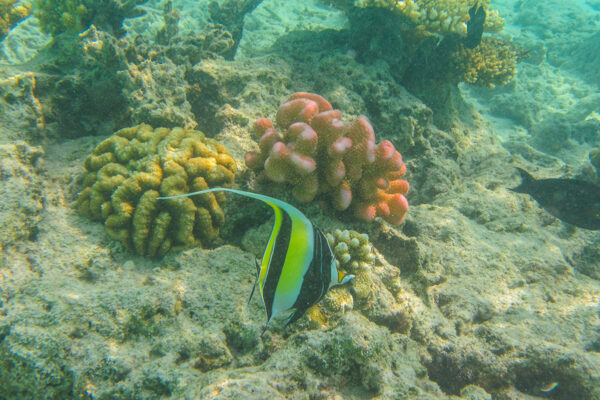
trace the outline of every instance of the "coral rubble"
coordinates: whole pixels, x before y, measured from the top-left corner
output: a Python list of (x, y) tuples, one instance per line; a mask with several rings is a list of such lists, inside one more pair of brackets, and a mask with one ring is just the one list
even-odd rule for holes
[(177, 128), (171, 129), (163, 128), (153, 129), (148, 125), (140, 125), (135, 127), (122, 129), (98, 145), (85, 162), (84, 188), (77, 199), (77, 207), (80, 213), (94, 220), (104, 221), (108, 233), (114, 238), (141, 255), (155, 256), (164, 255), (171, 247), (209, 243), (217, 237), (225, 218), (220, 205), (224, 200), (224, 193), (212, 193), (200, 196), (160, 201), (156, 197), (181, 194), (216, 187), (231, 187), (236, 170), (235, 162), (224, 147), (214, 140), (206, 138), (201, 132)]
[(365, 116), (360, 116), (349, 124), (343, 124), (341, 110), (334, 110), (328, 101), (316, 94), (300, 92), (292, 95), (281, 105), (275, 118), (282, 133), (277, 132), (269, 120), (263, 117), (256, 122), (254, 131), (259, 140), (260, 152), (247, 152), (245, 159), (248, 167), (260, 173), (262, 177), (274, 182), (292, 184), (292, 195), (299, 201), (306, 202), (312, 201), (318, 194), (329, 193), (335, 209), (342, 211), (351, 207), (358, 218), (369, 221), (378, 216), (395, 225), (401, 223), (409, 206), (405, 196), (409, 190), (408, 182), (402, 179), (406, 169), (401, 156), (387, 139), (376, 146), (373, 128)]

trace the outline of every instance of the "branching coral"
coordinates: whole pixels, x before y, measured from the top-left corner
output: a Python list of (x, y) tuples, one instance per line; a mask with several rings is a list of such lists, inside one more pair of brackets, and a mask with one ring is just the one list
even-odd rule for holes
[(35, 0), (35, 14), (39, 19), (41, 29), (47, 33), (55, 35), (65, 32), (72, 32), (76, 33), (88, 28), (91, 24), (116, 35), (120, 35), (123, 20), (141, 15), (142, 11), (135, 6), (146, 2), (147, 0), (53, 0)]
[(480, 86), (494, 87), (506, 84), (513, 78), (516, 73), (516, 64), (522, 56), (512, 43), (500, 39), (492, 38), (484, 38), (478, 47), (470, 50), (461, 44), (456, 52), (451, 55), (451, 64), (450, 73), (454, 75), (457, 80)]
[[(472, 7), (474, 2), (470, 0), (354, 0), (354, 6), (362, 8), (371, 7), (378, 7), (398, 12), (420, 26), (429, 31), (443, 34), (448, 33), (456, 33), (462, 35), (466, 34), (466, 24), (469, 20), (469, 15), (468, 11)], [(481, 0), (479, 3), (486, 7), (487, 15), (485, 26), (486, 31), (495, 32), (502, 30), (504, 26), (504, 22), (499, 16), (496, 10), (489, 10), (489, 0)], [(348, 0), (337, 0), (333, 3), (338, 3), (343, 7), (347, 7)]]
[(31, 6), (27, 3), (18, 3), (18, 0), (0, 0), (0, 40), (5, 37), (13, 26), (31, 14)]
[(163, 128), (153, 129), (148, 125), (140, 125), (135, 127), (122, 129), (98, 145), (85, 162), (84, 188), (77, 201), (77, 207), (80, 213), (94, 220), (104, 221), (108, 233), (114, 238), (141, 255), (156, 256), (164, 255), (172, 247), (208, 243), (217, 237), (225, 218), (220, 205), (224, 200), (224, 193), (212, 193), (188, 198), (157, 200), (158, 196), (169, 196), (216, 187), (231, 187), (236, 170), (235, 162), (224, 147), (215, 140), (206, 138), (201, 132), (179, 128), (169, 129)]
[(320, 193), (330, 194), (334, 208), (341, 211), (352, 208), (357, 217), (369, 221), (379, 216), (394, 225), (401, 224), (408, 208), (408, 203), (405, 197), (409, 187), (407, 182), (401, 178), (406, 170), (400, 154), (395, 149), (392, 143), (386, 140), (376, 145), (373, 128), (365, 116), (361, 116), (347, 125), (342, 122), (341, 110), (334, 110), (328, 101), (316, 94), (300, 92), (292, 95), (280, 107), (275, 118), (282, 133), (278, 133), (267, 118), (260, 118), (255, 125), (255, 133), (259, 140), (260, 152), (248, 152), (245, 157), (247, 166), (260, 173), (262, 178), (275, 182), (291, 184), (293, 196), (299, 201), (310, 202)]

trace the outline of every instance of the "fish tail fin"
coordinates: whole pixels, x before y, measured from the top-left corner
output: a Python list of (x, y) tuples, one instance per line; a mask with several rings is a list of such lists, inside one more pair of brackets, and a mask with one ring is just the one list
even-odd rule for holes
[(530, 185), (531, 183), (535, 181), (535, 179), (530, 173), (523, 169), (519, 167), (515, 167), (519, 171), (521, 178), (521, 183), (517, 186), (513, 188), (509, 188), (509, 190), (519, 193), (527, 193), (527, 189)]
[(266, 331), (268, 327), (269, 322), (267, 322), (263, 328), (261, 332), (261, 338), (263, 338)]
[(260, 273), (260, 266), (258, 262), (258, 259), (255, 259), (256, 269), (257, 273), (255, 282), (254, 283), (253, 287), (248, 300), (248, 304), (249, 304), (252, 298), (256, 288), (258, 284)]

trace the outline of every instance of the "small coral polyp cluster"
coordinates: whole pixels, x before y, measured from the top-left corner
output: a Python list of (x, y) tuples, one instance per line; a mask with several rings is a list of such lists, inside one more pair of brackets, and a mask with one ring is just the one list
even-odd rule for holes
[(368, 235), (351, 230), (342, 230), (336, 229), (333, 234), (327, 234), (327, 240), (334, 253), (339, 268), (344, 271), (355, 274), (362, 269), (369, 268), (373, 263), (376, 257), (372, 246), (369, 241)]
[(509, 42), (500, 39), (492, 38), (483, 38), (479, 46), (473, 49), (469, 49), (461, 45), (458, 51), (451, 55), (451, 62), (452, 68), (455, 72), (456, 78), (460, 81), (479, 86), (493, 87), (507, 84), (516, 75), (516, 65), (520, 57), (514, 45)]
[(79, 212), (93, 220), (103, 221), (109, 235), (141, 255), (150, 256), (162, 256), (174, 247), (207, 244), (216, 238), (224, 221), (224, 215), (220, 204), (224, 201), (224, 193), (211, 193), (185, 198), (158, 200), (158, 196), (170, 196), (217, 187), (231, 187), (236, 171), (235, 162), (224, 147), (216, 141), (205, 137), (201, 132), (179, 128), (154, 128), (143, 124), (135, 127), (122, 129), (98, 145), (85, 162), (84, 188), (76, 202)]
[(327, 100), (316, 94), (300, 92), (292, 95), (280, 107), (275, 118), (282, 133), (277, 131), (268, 119), (262, 118), (256, 122), (254, 132), (259, 139), (260, 152), (248, 152), (244, 158), (248, 167), (260, 173), (262, 178), (278, 183), (293, 185), (292, 194), (299, 201), (310, 202), (319, 194), (327, 193), (331, 198), (334, 208), (341, 211), (352, 208), (358, 218), (369, 221), (379, 216), (395, 226), (401, 223), (408, 209), (408, 203), (405, 196), (409, 188), (408, 182), (401, 178), (405, 174), (406, 168), (401, 156), (395, 149), (392, 143), (386, 140), (376, 145), (373, 127), (364, 115), (347, 124), (343, 124), (341, 110), (335, 110)]
[[(373, 266), (376, 258), (375, 251), (367, 235), (351, 230), (342, 230), (336, 229), (333, 234), (327, 234), (327, 240), (334, 253), (338, 268), (345, 273), (350, 273), (356, 276), (355, 281), (352, 287), (370, 287), (370, 280), (368, 271)], [(316, 329), (329, 326), (331, 322), (337, 320), (345, 311), (354, 308), (356, 295), (358, 303), (364, 302), (364, 293), (355, 290), (351, 290), (347, 287), (341, 286), (330, 289), (322, 301), (307, 311), (309, 326)]]
[[(378, 7), (387, 9), (398, 12), (408, 18), (417, 25), (422, 26), (428, 31), (445, 34), (450, 32), (462, 35), (466, 34), (467, 28), (466, 24), (469, 20), (469, 10), (475, 3), (470, 0), (356, 0), (354, 5), (361, 8), (370, 7)], [(503, 28), (504, 23), (495, 10), (488, 10), (486, 21), (485, 27), (487, 31), (497, 32)], [(478, 2), (488, 9), (489, 0), (483, 0)]]
[(27, 3), (19, 3), (18, 0), (0, 0), (0, 40), (5, 37), (13, 26), (31, 14), (31, 6)]

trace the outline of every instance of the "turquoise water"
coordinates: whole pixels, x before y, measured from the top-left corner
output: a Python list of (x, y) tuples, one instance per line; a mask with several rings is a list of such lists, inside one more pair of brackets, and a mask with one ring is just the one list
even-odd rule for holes
[[(0, 45), (0, 399), (600, 399), (600, 188), (599, 1), (485, 1), (486, 23), (479, 45), (468, 47), (469, 1), (398, 2), (395, 9), (360, 7), (352, 1), (103, 1), (12, 2), (0, 7), (7, 32)], [(216, 193), (174, 200), (156, 199), (221, 186), (267, 195), (291, 204), (308, 219), (277, 212), (253, 199)], [(510, 189), (529, 179), (517, 167), (539, 180), (518, 193)], [(290, 315), (289, 303), (299, 312), (287, 326)]]

